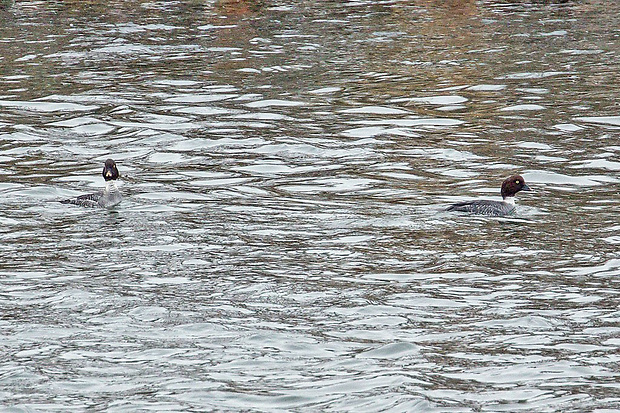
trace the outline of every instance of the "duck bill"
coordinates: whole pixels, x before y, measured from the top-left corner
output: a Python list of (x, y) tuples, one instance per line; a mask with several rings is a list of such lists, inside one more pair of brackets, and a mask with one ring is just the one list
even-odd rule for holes
[(522, 188), (521, 189), (521, 190), (526, 191), (532, 191), (532, 189), (526, 184), (524, 184)]

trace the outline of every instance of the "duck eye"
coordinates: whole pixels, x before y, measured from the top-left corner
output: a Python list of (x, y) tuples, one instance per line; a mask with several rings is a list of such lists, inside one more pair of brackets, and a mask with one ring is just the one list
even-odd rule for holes
[(515, 181), (516, 184), (520, 184), (520, 181), (518, 180)]

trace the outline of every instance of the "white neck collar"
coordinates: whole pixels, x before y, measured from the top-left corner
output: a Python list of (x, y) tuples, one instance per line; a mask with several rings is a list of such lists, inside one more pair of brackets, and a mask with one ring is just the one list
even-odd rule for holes
[(104, 191), (107, 193), (111, 192), (109, 191), (114, 191), (118, 190), (116, 183), (114, 180), (108, 180), (110, 181), (106, 181), (106, 185)]

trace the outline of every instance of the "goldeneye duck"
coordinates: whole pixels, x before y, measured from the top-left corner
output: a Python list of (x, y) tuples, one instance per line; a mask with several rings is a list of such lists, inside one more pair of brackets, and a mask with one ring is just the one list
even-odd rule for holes
[(522, 176), (518, 175), (514, 175), (503, 181), (501, 188), (502, 201), (484, 200), (478, 200), (456, 203), (448, 207), (446, 211), (453, 211), (466, 212), (471, 214), (495, 216), (503, 216), (515, 213), (515, 205), (514, 196), (520, 191), (530, 191), (531, 189), (525, 182)]
[(110, 208), (119, 204), (122, 200), (122, 196), (116, 185), (115, 181), (119, 178), (119, 173), (115, 161), (111, 159), (107, 159), (105, 162), (102, 175), (106, 183), (105, 190), (94, 193), (78, 196), (78, 197), (61, 201), (61, 203), (68, 204), (73, 204), (86, 207), (93, 207)]

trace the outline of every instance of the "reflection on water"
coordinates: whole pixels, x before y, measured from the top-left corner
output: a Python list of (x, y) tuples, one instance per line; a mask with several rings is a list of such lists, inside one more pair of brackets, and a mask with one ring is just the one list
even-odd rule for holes
[[(110, 411), (301, 410), (362, 411), (584, 411), (620, 408), (617, 398), (618, 295), (614, 277), (620, 275), (618, 208), (619, 175), (616, 32), (619, 9), (613, 2), (520, 4), (465, 1), (437, 2), (303, 2), (292, 4), (257, 1), (181, 2), (20, 2), (0, 10), (0, 187), (1, 199), (0, 325), (3, 329), (0, 393), (3, 405), (21, 411), (103, 408)], [(502, 179), (518, 171), (535, 190), (518, 197), (518, 216), (507, 219), (467, 217), (443, 211), (450, 202), (476, 197), (497, 198)], [(125, 201), (113, 212), (60, 205), (56, 200), (101, 188), (100, 163), (110, 156), (118, 162)]]

